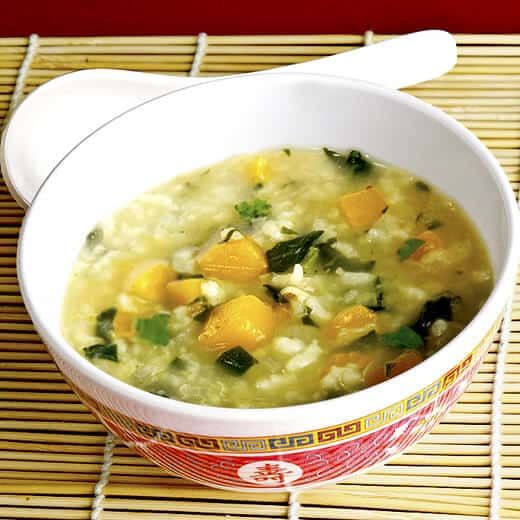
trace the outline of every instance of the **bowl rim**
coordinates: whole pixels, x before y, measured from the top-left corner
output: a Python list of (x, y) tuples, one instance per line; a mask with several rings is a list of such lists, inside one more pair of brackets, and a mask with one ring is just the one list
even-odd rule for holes
[[(47, 343), (53, 356), (57, 354), (87, 378), (130, 401), (138, 401), (144, 408), (151, 407), (170, 415), (181, 414), (195, 420), (218, 420), (227, 424), (275, 423), (279, 420), (287, 421), (287, 417), (299, 417), (303, 414), (318, 415), (320, 411), (341, 402), (343, 407), (354, 401), (376, 403), (378, 394), (385, 390), (400, 396), (395, 402), (407, 397), (417, 380), (416, 375), (437, 363), (444, 368), (428, 372), (431, 376), (421, 384), (421, 388), (435, 381), (455, 365), (461, 358), (457, 351), (473, 335), (472, 349), (480, 341), (502, 311), (509, 294), (508, 287), (514, 278), (520, 253), (520, 221), (517, 204), (507, 178), (497, 160), (482, 142), (462, 124), (441, 110), (409, 94), (369, 82), (327, 74), (296, 72), (267, 72), (223, 78), (175, 89), (145, 101), (125, 111), (99, 126), (74, 146), (54, 167), (38, 190), (21, 226), (17, 255), (17, 269), (22, 297), (37, 331)], [(490, 173), (503, 203), (506, 217), (507, 250), (501, 265), (495, 274), (495, 281), (492, 291), (480, 310), (459, 334), (438, 351), (415, 367), (386, 381), (353, 393), (326, 400), (280, 407), (262, 408), (231, 408), (197, 404), (158, 396), (124, 382), (97, 367), (57, 334), (39, 318), (38, 307), (44, 303), (35, 302), (31, 295), (31, 288), (26, 284), (25, 268), (25, 255), (27, 230), (33, 226), (33, 221), (41, 206), (45, 209), (51, 202), (41, 195), (45, 194), (51, 178), (69, 156), (91, 137), (113, 122), (142, 107), (173, 94), (194, 89), (211, 89), (216, 83), (246, 81), (269, 81), (281, 76), (297, 81), (314, 80), (323, 88), (341, 84), (344, 88), (373, 93), (418, 111), (436, 120), (466, 143)]]

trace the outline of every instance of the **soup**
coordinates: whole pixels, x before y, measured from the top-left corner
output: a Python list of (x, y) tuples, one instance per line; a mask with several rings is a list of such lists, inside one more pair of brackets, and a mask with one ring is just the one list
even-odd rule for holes
[(353, 150), (344, 153), (327, 149), (285, 149), (231, 158), (211, 167), (181, 176), (143, 195), (99, 224), (88, 235), (73, 270), (64, 303), (63, 330), (66, 340), (95, 365), (125, 382), (161, 396), (206, 405), (249, 408), (282, 406), (316, 401), (354, 392), (405, 372), (444, 346), (473, 318), (491, 292), (493, 277), (487, 253), (476, 230), (461, 208), (440, 191), (411, 174)]

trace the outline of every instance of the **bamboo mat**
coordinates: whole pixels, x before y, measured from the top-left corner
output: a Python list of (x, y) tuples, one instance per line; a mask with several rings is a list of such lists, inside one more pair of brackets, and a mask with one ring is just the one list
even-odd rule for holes
[[(99, 479), (107, 437), (102, 427), (70, 391), (32, 327), (18, 291), (15, 268), (15, 255), (18, 231), (23, 214), (0, 183), (0, 518), (90, 519), (96, 483)], [(492, 394), (499, 340), (498, 336), (478, 375), (454, 409), (428, 437), (385, 466), (339, 484), (301, 493), (298, 497), (300, 519), (397, 520), (481, 520), (489, 518), (492, 483), (491, 456), (491, 422)], [(459, 61), (450, 74), (407, 90), (456, 117), (484, 141), (500, 161), (517, 195), (520, 183), (520, 35), (458, 35)], [(213, 490), (167, 475), (117, 442), (99, 520), (148, 520), (285, 519), (289, 514), (289, 496), (285, 493), (260, 495)], [(197, 45), (197, 36), (167, 37), (41, 38), (24, 82), (22, 92), (27, 93), (48, 80), (71, 70), (106, 67), (187, 75), (191, 69)], [(352, 49), (364, 44), (364, 35), (314, 35), (310, 36), (209, 36), (200, 68), (200, 75), (217, 75), (260, 70)], [(510, 330), (502, 399), (501, 480), (498, 484), (502, 503), (496, 519), (520, 519), (520, 287), (518, 283), (512, 305), (512, 319), (507, 319), (504, 328)], [(0, 120), (6, 116), (20, 68), (26, 54), (28, 38), (9, 38), (0, 40)], [(374, 35), (373, 42), (389, 37)]]

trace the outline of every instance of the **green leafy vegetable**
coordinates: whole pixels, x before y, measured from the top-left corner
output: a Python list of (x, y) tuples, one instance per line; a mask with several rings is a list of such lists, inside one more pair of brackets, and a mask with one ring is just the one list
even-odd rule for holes
[(307, 306), (305, 310), (305, 312), (301, 319), (301, 320), (304, 325), (311, 326), (318, 328), (319, 328), (319, 325), (315, 322), (314, 321), (311, 316), (312, 310), (311, 308)]
[(421, 348), (424, 344), (423, 339), (416, 331), (411, 328), (407, 326), (404, 326), (395, 332), (384, 334), (381, 337), (383, 341), (386, 345), (391, 346), (405, 348)]
[(213, 309), (213, 306), (208, 303), (207, 299), (203, 296), (202, 296), (195, 299), (190, 305), (189, 311), (192, 318), (196, 321), (201, 322), (205, 322), (208, 317)]
[(96, 321), (96, 335), (102, 338), (107, 342), (109, 342), (112, 340), (113, 332), (113, 321), (117, 311), (116, 308), (112, 307), (107, 309), (103, 311), (97, 316)]
[(380, 277), (378, 276), (375, 281), (375, 300), (376, 300), (374, 305), (368, 305), (367, 307), (375, 312), (377, 312), (385, 310), (384, 299), (384, 293), (382, 281)]
[(177, 370), (185, 370), (188, 366), (188, 362), (178, 356), (171, 361), (169, 365), (170, 369)]
[(83, 349), (86, 357), (90, 359), (106, 359), (111, 361), (118, 362), (117, 345), (112, 343), (110, 344), (98, 344), (92, 345)]
[(324, 153), (334, 162), (343, 169), (350, 169), (355, 175), (366, 174), (371, 170), (372, 164), (360, 151), (352, 150), (348, 155), (348, 156), (327, 148), (323, 148)]
[(407, 240), (403, 245), (397, 252), (399, 256), (401, 261), (403, 261), (408, 258), (423, 245), (426, 241), (417, 238), (413, 238)]
[(284, 148), (283, 151), (287, 156), (291, 156), (291, 150), (288, 148)]
[(434, 219), (426, 223), (426, 228), (429, 230), (433, 230), (438, 228), (442, 226), (443, 225), (441, 221), (437, 219)]
[(317, 272), (320, 261), (319, 260), (320, 252), (318, 247), (313, 246), (309, 250), (302, 262), (302, 266), (304, 273), (308, 274)]
[(270, 272), (282, 273), (286, 271), (296, 264), (302, 262), (313, 244), (324, 232), (319, 230), (295, 238), (287, 241), (280, 242), (265, 253), (268, 261)]
[(273, 286), (268, 284), (264, 284), (263, 286), (276, 303), (283, 304), (288, 302), (288, 300), (281, 294), (280, 290)]
[(160, 313), (148, 318), (141, 318), (136, 321), (136, 330), (141, 338), (153, 344), (164, 346), (168, 344), (171, 338), (170, 332), (168, 327), (170, 315), (165, 313)]
[(371, 272), (375, 264), (375, 261), (361, 261), (357, 259), (350, 259), (345, 256), (328, 242), (326, 243), (318, 244), (320, 261), (324, 270), (328, 272), (333, 272), (340, 268), (349, 272)]
[(297, 235), (299, 234), (295, 231), (285, 226), (282, 226), (280, 230), (283, 234), (293, 235)]
[(101, 228), (96, 227), (87, 234), (86, 238), (86, 242), (89, 247), (92, 247), (96, 245), (102, 241), (103, 237), (103, 232)]
[(347, 163), (355, 174), (364, 174), (369, 172), (372, 166), (372, 165), (361, 152), (356, 150), (352, 150), (349, 154), (347, 158)]
[(443, 295), (435, 300), (430, 300), (425, 303), (421, 311), (418, 321), (412, 326), (413, 330), (423, 337), (426, 337), (432, 324), (438, 319), (442, 319), (446, 321), (451, 321), (453, 318), (453, 313), (452, 304), (458, 302), (458, 297), (455, 297)]
[(248, 352), (240, 346), (236, 346), (222, 353), (217, 359), (217, 363), (221, 365), (231, 372), (236, 375), (242, 375), (258, 361)]
[(431, 189), (429, 185), (423, 181), (419, 180), (417, 182), (416, 180), (415, 186), (418, 191), (429, 192), (431, 191)]
[(258, 198), (251, 201), (243, 201), (233, 207), (243, 220), (250, 222), (255, 218), (264, 217), (268, 215), (272, 206), (266, 201)]

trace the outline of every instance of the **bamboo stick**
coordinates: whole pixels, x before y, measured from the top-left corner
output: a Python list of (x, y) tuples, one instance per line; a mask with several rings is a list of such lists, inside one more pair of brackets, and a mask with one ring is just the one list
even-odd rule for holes
[(104, 445), (106, 441), (106, 431), (101, 429), (95, 433), (90, 432), (84, 433), (69, 433), (65, 434), (27, 431), (28, 432), (18, 431), (14, 431), (0, 430), (0, 439), (11, 441), (26, 441), (30, 443), (36, 443), (40, 442), (61, 444), (94, 445)]
[(4, 518), (19, 518), (28, 519), (35, 518), (40, 519), (65, 520), (88, 520), (90, 517), (90, 510), (65, 509), (49, 508), (13, 507), (5, 507), (0, 505), (0, 514)]

